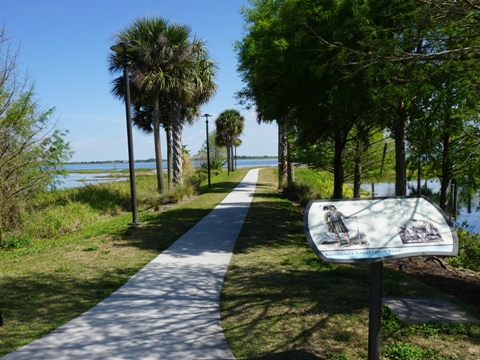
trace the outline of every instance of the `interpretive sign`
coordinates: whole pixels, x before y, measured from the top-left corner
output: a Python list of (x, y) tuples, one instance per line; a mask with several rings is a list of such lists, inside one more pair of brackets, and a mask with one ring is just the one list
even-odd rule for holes
[(373, 262), (408, 257), (433, 255), (456, 256), (458, 252), (458, 237), (451, 223), (441, 209), (425, 197), (390, 197), (388, 198), (328, 200), (311, 200), (307, 206), (304, 217), (304, 229), (308, 240), (315, 253), (324, 261), (342, 263)]

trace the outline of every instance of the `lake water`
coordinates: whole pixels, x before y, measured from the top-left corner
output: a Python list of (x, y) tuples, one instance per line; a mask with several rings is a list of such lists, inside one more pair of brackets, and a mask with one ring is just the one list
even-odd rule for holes
[[(480, 206), (480, 197), (478, 194), (471, 200), (471, 211), (469, 212), (467, 204), (463, 203), (460, 200), (458, 207), (458, 212), (456, 217), (453, 221), (456, 227), (465, 228), (471, 232), (480, 233), (480, 213), (478, 210)], [(375, 197), (386, 197), (395, 195), (395, 183), (375, 183), (374, 185)], [(422, 189), (425, 187), (434, 194), (438, 194), (440, 191), (440, 182), (437, 180), (422, 180)], [(407, 183), (407, 195), (411, 195), (417, 189), (417, 181), (411, 181)], [(372, 184), (362, 184), (361, 187), (364, 191), (372, 192)]]
[[(58, 187), (59, 189), (66, 188), (70, 188), (82, 186), (86, 184), (92, 184), (109, 181), (116, 181), (128, 179), (129, 173), (125, 171), (125, 178), (113, 178), (109, 177), (111, 171), (129, 170), (129, 162), (122, 162), (120, 163), (79, 163), (67, 164), (63, 167), (70, 173), (62, 180), (62, 184)], [(237, 159), (237, 168), (252, 167), (258, 167), (275, 166), (279, 163), (277, 159)], [(156, 168), (155, 162), (135, 162), (135, 170), (144, 169), (148, 169), (153, 172)], [(99, 172), (91, 173), (79, 173), (74, 171), (84, 171), (87, 170), (94, 170)], [(163, 161), (163, 169), (167, 169), (167, 165), (166, 161)], [(199, 163), (192, 162), (194, 166), (199, 167)], [(100, 172), (104, 170), (105, 173)]]
[[(110, 171), (123, 170), (128, 170), (129, 166), (127, 161), (122, 163), (92, 163), (70, 164), (65, 165), (65, 168), (70, 171), (67, 177), (62, 180), (63, 184), (58, 188), (69, 188), (82, 186), (88, 184), (128, 179), (128, 172), (125, 172), (125, 179), (114, 179), (108, 177)], [(472, 232), (480, 233), (480, 212), (476, 211), (480, 205), (478, 194), (472, 201), (471, 212), (468, 212), (467, 204), (460, 204), (458, 213), (454, 222), (457, 227), (466, 227), (461, 224), (466, 224), (469, 231)], [(258, 167), (275, 166), (279, 163), (277, 159), (239, 159), (237, 162), (237, 168), (248, 167)], [(395, 192), (395, 183), (376, 183), (374, 186), (376, 197), (394, 196)], [(435, 193), (440, 192), (440, 183), (435, 180), (422, 181), (422, 188), (425, 184), (428, 189)], [(135, 169), (146, 169), (155, 170), (155, 162), (135, 162)], [(412, 189), (416, 189), (417, 181), (410, 181), (407, 187), (407, 195), (411, 195)], [(105, 173), (83, 174), (74, 171), (89, 170), (105, 171)], [(362, 184), (362, 189), (369, 192), (372, 190), (371, 184)], [(167, 169), (167, 165), (164, 160), (162, 168)], [(193, 165), (198, 167), (198, 164)]]

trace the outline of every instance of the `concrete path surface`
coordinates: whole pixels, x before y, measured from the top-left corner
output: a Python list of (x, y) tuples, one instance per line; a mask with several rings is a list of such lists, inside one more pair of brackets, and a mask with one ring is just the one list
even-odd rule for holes
[(227, 346), (220, 322), (219, 305), (219, 294), (235, 243), (249, 209), (258, 179), (258, 169), (249, 171), (241, 183), (210, 213), (180, 238), (169, 248), (148, 264), (113, 294), (90, 310), (49, 334), (3, 357), (4, 360), (112, 359), (173, 359), (177, 360), (198, 359), (235, 359)]

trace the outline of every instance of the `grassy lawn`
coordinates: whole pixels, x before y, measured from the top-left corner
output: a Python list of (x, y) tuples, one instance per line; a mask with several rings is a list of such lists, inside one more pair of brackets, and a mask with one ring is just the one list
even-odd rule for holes
[[(313, 253), (304, 236), (302, 212), (290, 202), (281, 198), (276, 192), (276, 179), (270, 170), (263, 170), (253, 202), (235, 249), (224, 284), (221, 297), (221, 312), (226, 338), (233, 353), (239, 359), (353, 359), (368, 359), (368, 326), (370, 291), (370, 264), (325, 264)], [(480, 328), (476, 326), (441, 326), (435, 325), (403, 327), (393, 315), (386, 313), (384, 317), (381, 345), (384, 359), (480, 359)], [(384, 268), (384, 295), (437, 296), (435, 290), (401, 273)]]
[[(229, 346), (238, 359), (319, 359), (354, 360), (367, 358), (370, 267), (366, 265), (344, 265), (324, 263), (316, 257), (306, 241), (303, 231), (303, 216), (301, 210), (278, 194), (274, 169), (261, 170), (256, 193), (229, 267), (221, 296), (222, 323)], [(212, 178), (212, 189), (202, 188), (203, 194), (175, 206), (163, 206), (158, 213), (144, 209), (138, 213), (142, 226), (130, 229), (131, 214), (103, 218), (88, 225), (85, 229), (61, 238), (32, 243), (29, 247), (0, 251), (0, 309), (5, 324), (0, 329), (0, 357), (57, 328), (104, 299), (203, 217), (230, 192), (245, 175), (248, 169), (240, 169), (228, 176), (224, 174)], [(393, 315), (386, 312), (382, 324), (382, 355), (385, 359), (480, 359), (480, 326), (436, 325), (403, 327)], [(435, 290), (404, 274), (384, 268), (384, 295), (437, 296)]]
[(135, 228), (127, 227), (132, 218), (130, 213), (119, 216), (107, 217), (92, 223), (81, 231), (57, 239), (37, 241), (27, 247), (0, 252), (0, 309), (5, 325), (0, 327), (0, 357), (57, 328), (97, 304), (123, 284), (135, 273), (164, 250), (185, 232), (210, 212), (236, 185), (246, 175), (246, 170), (240, 169), (229, 176), (223, 174), (212, 178), (212, 187), (205, 193), (173, 207), (167, 206), (163, 207), (160, 212), (140, 211), (138, 216), (143, 225)]

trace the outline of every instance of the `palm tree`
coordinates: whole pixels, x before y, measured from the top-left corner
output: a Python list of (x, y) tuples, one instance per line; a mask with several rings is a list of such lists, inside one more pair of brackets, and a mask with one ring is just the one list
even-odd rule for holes
[[(177, 131), (176, 122), (184, 118), (178, 114), (187, 113), (186, 109), (194, 107), (193, 98), (208, 98), (212, 95), (212, 91), (201, 97), (194, 95), (198, 88), (196, 82), (198, 63), (193, 60), (197, 51), (196, 41), (190, 41), (191, 31), (188, 26), (171, 24), (165, 19), (157, 17), (152, 19), (145, 18), (139, 19), (119, 33), (116, 37), (117, 42), (127, 42), (136, 46), (138, 50), (128, 54), (131, 72), (131, 87), (133, 110), (133, 120), (135, 125), (145, 131), (154, 133), (155, 153), (157, 171), (158, 191), (163, 192), (164, 186), (160, 138), (160, 126), (162, 122), (167, 131), (167, 138), (169, 153), (169, 179), (173, 178), (171, 174), (172, 143)], [(117, 54), (112, 54), (109, 59), (111, 72), (121, 71), (122, 66), (122, 60)], [(121, 77), (113, 81), (112, 94), (123, 98), (123, 90)], [(212, 81), (211, 88), (216, 89), (216, 85)], [(214, 73), (215, 66), (210, 69)], [(181, 158), (181, 149), (178, 154)]]
[(183, 145), (181, 139), (183, 128), (185, 124), (191, 124), (199, 118), (200, 110), (200, 106), (207, 102), (217, 91), (217, 86), (214, 80), (216, 75), (217, 65), (209, 58), (204, 41), (200, 39), (196, 38), (192, 41), (191, 52), (187, 62), (192, 66), (185, 68), (185, 73), (189, 78), (189, 88), (184, 88), (182, 93), (179, 97), (174, 113), (172, 125), (172, 130), (173, 174), (173, 179), (174, 183), (179, 184), (183, 181), (182, 171), (183, 167), (182, 160)]
[(222, 112), (215, 121), (216, 127), (216, 143), (219, 145), (225, 145), (227, 149), (227, 161), (228, 171), (234, 171), (234, 148), (240, 143), (237, 142), (238, 138), (243, 132), (245, 119), (236, 109), (229, 109)]

